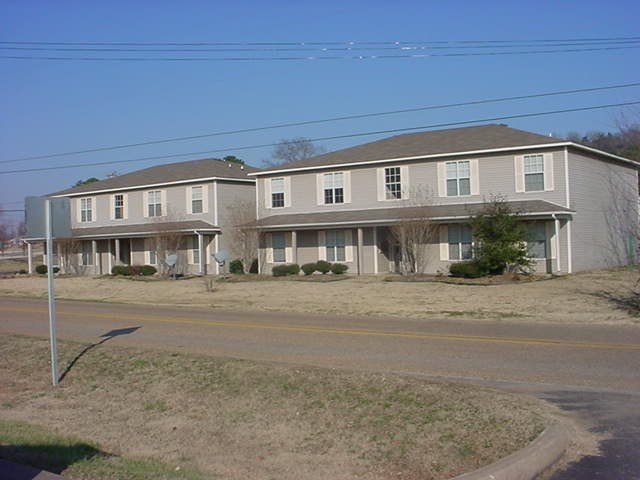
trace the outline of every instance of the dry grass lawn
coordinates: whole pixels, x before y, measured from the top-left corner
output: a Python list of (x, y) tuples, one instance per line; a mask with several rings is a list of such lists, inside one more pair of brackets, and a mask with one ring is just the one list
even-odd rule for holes
[[(7, 439), (17, 427), (7, 421), (35, 423), (56, 434), (69, 435), (94, 442), (101, 451), (136, 459), (158, 459), (173, 471), (200, 471), (203, 479), (382, 479), (444, 479), (492, 462), (528, 444), (543, 428), (550, 410), (543, 402), (479, 388), (410, 378), (194, 356), (104, 345), (95, 346), (82, 353), (87, 344), (59, 342), (62, 369), (81, 353), (57, 389), (50, 386), (47, 340), (5, 335), (0, 338), (3, 360), (0, 364), (0, 446), (7, 451)], [(91, 464), (79, 470), (72, 465), (63, 472), (70, 479), (145, 478), (123, 474), (91, 474)]]
[[(61, 277), (56, 279), (56, 294), (57, 298), (129, 303), (185, 305), (210, 307), (225, 310), (278, 311), (365, 316), (416, 318), (458, 318), (472, 320), (498, 320), (520, 322), (640, 324), (640, 319), (626, 301), (640, 298), (634, 289), (638, 280), (638, 272), (622, 269), (582, 273), (546, 280), (500, 285), (457, 285), (435, 282), (385, 282), (382, 277), (350, 277), (344, 280), (332, 282), (314, 282), (290, 280), (263, 280), (232, 282), (215, 282), (213, 291), (208, 291), (205, 278), (195, 278), (180, 280), (135, 280), (119, 277)], [(42, 297), (46, 296), (46, 277), (19, 276), (14, 278), (0, 279), (0, 294)]]

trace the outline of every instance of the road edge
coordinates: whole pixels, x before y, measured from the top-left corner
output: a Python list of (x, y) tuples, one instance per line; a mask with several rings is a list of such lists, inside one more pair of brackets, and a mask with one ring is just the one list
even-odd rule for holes
[(546, 428), (532, 443), (520, 450), (488, 466), (455, 477), (450, 480), (531, 480), (555, 463), (566, 451), (569, 441), (567, 432), (557, 423)]

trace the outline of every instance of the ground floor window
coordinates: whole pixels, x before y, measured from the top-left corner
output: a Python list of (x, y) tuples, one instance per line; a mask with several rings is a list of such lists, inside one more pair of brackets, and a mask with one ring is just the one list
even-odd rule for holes
[(81, 247), (81, 264), (84, 266), (88, 266), (93, 265), (93, 251), (91, 242), (82, 242)]
[(346, 256), (345, 253), (345, 234), (344, 230), (331, 230), (326, 232), (325, 240), (327, 261), (333, 262), (340, 261), (345, 261)]
[(151, 265), (157, 265), (158, 263), (158, 256), (156, 251), (154, 250), (150, 250), (148, 251), (149, 263)]
[(533, 258), (547, 258), (546, 239), (546, 227), (544, 222), (532, 222), (527, 224), (527, 248), (529, 255)]
[(285, 237), (284, 232), (277, 232), (273, 233), (272, 232), (271, 241), (272, 239), (273, 261), (275, 263), (280, 263), (285, 262)]
[(449, 224), (448, 229), (449, 260), (467, 260), (473, 258), (472, 243), (472, 231), (470, 225), (458, 224)]
[(199, 236), (193, 236), (192, 239), (192, 256), (193, 264), (199, 264), (200, 262)]

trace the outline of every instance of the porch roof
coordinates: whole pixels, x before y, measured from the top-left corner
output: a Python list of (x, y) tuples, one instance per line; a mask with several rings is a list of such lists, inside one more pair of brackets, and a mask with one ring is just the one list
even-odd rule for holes
[(162, 233), (193, 233), (197, 232), (212, 233), (220, 232), (220, 228), (201, 220), (194, 220), (190, 221), (186, 221), (159, 223), (130, 224), (113, 226), (93, 227), (85, 227), (72, 229), (72, 238), (78, 238), (88, 239), (113, 238), (146, 237)]
[[(258, 228), (269, 230), (274, 230), (292, 228), (315, 228), (345, 226), (380, 226), (389, 225), (402, 220), (422, 218), (427, 218), (437, 222), (458, 221), (466, 219), (481, 212), (489, 203), (477, 203), (384, 208), (357, 210), (333, 210), (324, 212), (274, 215), (257, 220), (253, 225)], [(524, 217), (531, 218), (550, 218), (554, 215), (566, 217), (570, 216), (575, 212), (568, 208), (549, 202), (541, 200), (525, 200), (519, 201), (507, 202), (511, 209)]]

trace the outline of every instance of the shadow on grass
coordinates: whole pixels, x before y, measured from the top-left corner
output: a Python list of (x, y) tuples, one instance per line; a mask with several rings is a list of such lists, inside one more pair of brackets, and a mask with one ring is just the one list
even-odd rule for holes
[(65, 369), (60, 376), (59, 381), (62, 381), (80, 359), (85, 355), (91, 350), (101, 345), (109, 340), (118, 336), (131, 334), (138, 330), (141, 327), (130, 327), (119, 329), (112, 330), (100, 336), (101, 340), (84, 348), (78, 355), (71, 360)]
[(70, 444), (51, 444), (47, 443), (39, 444), (34, 444), (0, 445), (0, 458), (16, 463), (59, 474), (78, 462), (87, 461), (95, 457), (104, 457), (108, 455), (100, 451), (94, 447), (85, 443), (79, 442)]
[(606, 291), (592, 294), (598, 298), (604, 299), (620, 310), (623, 310), (632, 315), (636, 316), (640, 316), (640, 291), (630, 289), (622, 292), (614, 292)]

